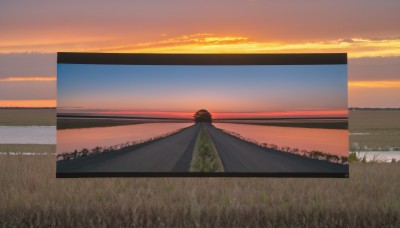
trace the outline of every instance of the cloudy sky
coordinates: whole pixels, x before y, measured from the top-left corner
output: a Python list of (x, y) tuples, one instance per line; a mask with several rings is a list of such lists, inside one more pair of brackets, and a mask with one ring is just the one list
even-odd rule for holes
[(131, 1), (125, 0), (111, 1), (105, 0), (75, 1), (77, 2), (41, 0), (35, 1), (1, 0), (0, 8), (0, 106), (54, 106), (56, 98), (56, 51), (101, 52), (134, 52), (205, 53), (288, 53), (311, 52), (347, 52), (349, 56), (349, 105), (361, 107), (400, 107), (400, 6), (399, 0), (358, 0), (318, 1), (308, 0), (294, 1), (218, 0), (172, 0), (167, 3), (163, 0), (145, 1)]

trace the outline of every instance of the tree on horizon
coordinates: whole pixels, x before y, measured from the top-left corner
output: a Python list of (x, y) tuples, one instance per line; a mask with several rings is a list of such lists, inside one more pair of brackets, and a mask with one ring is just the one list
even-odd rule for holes
[(197, 123), (202, 122), (207, 122), (211, 123), (212, 121), (212, 117), (211, 113), (204, 109), (201, 109), (199, 110), (195, 113), (193, 117), (194, 117), (194, 121)]

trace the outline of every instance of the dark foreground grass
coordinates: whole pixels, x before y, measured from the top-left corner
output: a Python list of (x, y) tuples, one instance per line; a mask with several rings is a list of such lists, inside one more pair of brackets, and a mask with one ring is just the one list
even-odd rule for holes
[(137, 227), (141, 226), (152, 227), (156, 226), (177, 227), (255, 227), (259, 226), (276, 227), (400, 227), (400, 164), (350, 164), (350, 179), (302, 179), (254, 178), (143, 178), (131, 179), (127, 178), (81, 179), (55, 179), (55, 156), (0, 156), (0, 226), (73, 227)]

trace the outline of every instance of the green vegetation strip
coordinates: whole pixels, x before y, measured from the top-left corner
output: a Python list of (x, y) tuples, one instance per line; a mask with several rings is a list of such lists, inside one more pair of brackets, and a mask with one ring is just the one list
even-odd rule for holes
[(0, 108), (0, 126), (56, 126), (56, 109), (51, 108), (37, 109), (18, 109), (4, 108)]
[(0, 152), (23, 152), (42, 153), (55, 153), (56, 151), (56, 145), (52, 144), (0, 144)]
[(193, 157), (190, 170), (192, 172), (223, 172), (224, 170), (222, 163), (218, 155), (218, 153), (205, 127), (203, 125), (200, 130), (200, 133), (196, 141)]

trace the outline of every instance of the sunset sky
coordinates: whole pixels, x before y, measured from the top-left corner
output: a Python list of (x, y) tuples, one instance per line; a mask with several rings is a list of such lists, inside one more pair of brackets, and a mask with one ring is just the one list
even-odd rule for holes
[[(267, 113), (275, 113), (276, 117), (280, 117), (282, 112), (291, 113), (295, 116), (310, 115), (319, 116), (322, 110), (325, 116), (337, 116), (337, 111), (347, 109), (347, 65), (254, 66), (158, 66), (75, 64), (58, 64), (58, 108), (63, 109), (74, 109), (78, 112), (82, 110), (124, 110), (118, 113), (146, 116), (150, 113), (154, 116), (163, 116), (159, 111), (168, 112), (166, 116), (175, 117), (191, 117), (195, 111), (201, 108), (205, 108), (215, 115), (219, 112), (219, 117), (262, 117), (271, 116)], [(178, 111), (187, 114), (175, 116)]]
[(99, 0), (81, 1), (74, 3), (70, 1), (29, 1), (1, 0), (0, 8), (0, 106), (56, 106), (56, 51), (93, 52), (180, 53), (288, 53), (315, 52), (347, 52), (349, 57), (348, 73), (349, 81), (349, 107), (400, 107), (400, 0), (373, 0), (361, 1), (355, 0), (321, 1), (306, 0), (296, 1), (218, 0), (197, 1), (193, 0), (149, 1), (133, 1), (121, 0), (117, 1)]

